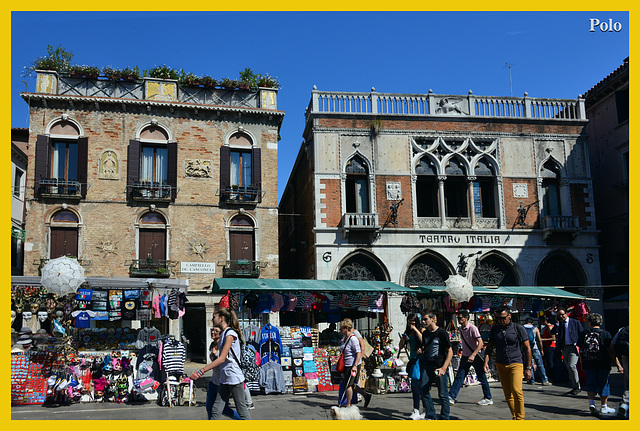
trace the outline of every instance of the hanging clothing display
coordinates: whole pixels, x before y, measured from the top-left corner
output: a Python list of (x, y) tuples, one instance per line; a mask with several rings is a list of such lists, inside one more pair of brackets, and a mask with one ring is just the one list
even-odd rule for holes
[(260, 329), (260, 343), (259, 350), (262, 364), (272, 361), (279, 362), (282, 349), (282, 344), (280, 336), (280, 332), (278, 328), (269, 324), (268, 324)]

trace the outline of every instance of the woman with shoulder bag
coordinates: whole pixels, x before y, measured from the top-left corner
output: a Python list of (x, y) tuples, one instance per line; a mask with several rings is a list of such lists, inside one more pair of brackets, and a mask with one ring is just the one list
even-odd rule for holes
[(416, 420), (424, 419), (425, 415), (419, 412), (421, 396), (420, 393), (420, 368), (418, 361), (420, 355), (418, 349), (422, 344), (421, 319), (419, 315), (412, 313), (408, 315), (405, 332), (401, 337), (399, 347), (399, 351), (409, 346), (409, 361), (407, 367), (407, 371), (411, 379), (411, 387), (413, 402), (413, 412), (409, 418)]
[(340, 325), (340, 331), (343, 336), (341, 343), (342, 356), (344, 359), (344, 368), (342, 372), (342, 380), (345, 388), (345, 392), (347, 407), (351, 407), (351, 403), (355, 384), (359, 379), (361, 365), (358, 365), (362, 356), (362, 352), (360, 348), (360, 343), (353, 333), (353, 322), (349, 319), (344, 319)]
[(240, 341), (241, 334), (237, 317), (233, 311), (226, 308), (218, 308), (213, 315), (213, 324), (222, 330), (218, 347), (219, 357), (191, 375), (191, 379), (195, 380), (200, 377), (207, 371), (220, 366), (220, 386), (212, 408), (211, 419), (216, 420), (220, 419), (225, 406), (231, 396), (233, 397), (236, 409), (241, 418), (245, 420), (251, 419), (247, 406), (244, 388), (244, 376), (239, 364), (239, 359), (241, 354)]

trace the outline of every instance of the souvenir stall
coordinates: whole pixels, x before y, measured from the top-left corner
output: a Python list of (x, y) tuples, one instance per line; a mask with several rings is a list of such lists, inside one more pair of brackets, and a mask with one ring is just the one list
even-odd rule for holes
[[(377, 387), (384, 386), (383, 394), (387, 392), (385, 376), (392, 376), (391, 392), (401, 385), (403, 378), (408, 391), (407, 378), (400, 375), (399, 384), (395, 384), (398, 373), (402, 372), (396, 349), (390, 341), (389, 335), (393, 329), (388, 323), (387, 296), (388, 292), (409, 292), (413, 290), (388, 282), (378, 282), (335, 280), (280, 280), (256, 279), (246, 280), (218, 278), (214, 280), (213, 293), (223, 294), (219, 306), (231, 308), (237, 313), (245, 339), (253, 350), (260, 376), (247, 380), (252, 395), (267, 393), (293, 393), (338, 390), (338, 382), (332, 378), (329, 362), (336, 363), (340, 355), (340, 333), (327, 327), (321, 336), (318, 326), (338, 325), (343, 318), (351, 318), (365, 338), (370, 349), (361, 377), (360, 385), (365, 388), (371, 375), (384, 372), (382, 382), (374, 381)], [(270, 381), (263, 376), (270, 376)]]
[(188, 380), (181, 384), (186, 350), (184, 344), (168, 333), (173, 321), (181, 318), (185, 311), (187, 280), (177, 280), (83, 278), (81, 284), (67, 291), (52, 289), (42, 277), (12, 277), (12, 404), (66, 405), (73, 402), (145, 402), (156, 399), (162, 405), (175, 405), (181, 403), (183, 398), (192, 403), (193, 386)]
[[(454, 299), (455, 292), (445, 286), (421, 286), (416, 292), (404, 295), (401, 304), (401, 311), (406, 314), (430, 310), (436, 313), (438, 325), (449, 333), (454, 353), (448, 373), (451, 382), (460, 363), (461, 351), (460, 336), (455, 312), (462, 308), (469, 310), (471, 323), (477, 326), (483, 339), (487, 343), (489, 330), (494, 323), (492, 313), (495, 308), (504, 304), (511, 308), (513, 321), (522, 325), (527, 317), (532, 317), (536, 322), (540, 315), (554, 316), (558, 306), (568, 308), (570, 316), (579, 320), (584, 320), (588, 312), (585, 300), (594, 300), (559, 288), (542, 286), (490, 287), (472, 286), (472, 296), (464, 301)], [(465, 381), (465, 385), (479, 384), (472, 367)], [(492, 360), (489, 379), (497, 380), (497, 373)]]

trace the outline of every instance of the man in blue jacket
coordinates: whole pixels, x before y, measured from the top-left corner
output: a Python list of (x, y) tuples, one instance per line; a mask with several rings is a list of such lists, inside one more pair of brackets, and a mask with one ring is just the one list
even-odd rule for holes
[(577, 366), (579, 357), (577, 348), (576, 346), (584, 329), (583, 325), (577, 320), (570, 318), (564, 308), (560, 307), (557, 312), (558, 323), (556, 340), (557, 346), (561, 351), (563, 356), (563, 361), (568, 371), (572, 387), (572, 390), (568, 392), (568, 395), (576, 395), (581, 391)]

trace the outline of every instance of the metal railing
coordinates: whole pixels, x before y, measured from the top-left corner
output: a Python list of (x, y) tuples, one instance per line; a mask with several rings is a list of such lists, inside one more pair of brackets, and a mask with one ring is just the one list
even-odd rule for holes
[(541, 226), (543, 229), (554, 230), (566, 230), (571, 231), (580, 229), (579, 221), (579, 217), (575, 216), (543, 216)]
[(232, 278), (257, 278), (260, 276), (262, 268), (266, 267), (266, 263), (258, 261), (241, 259), (237, 260), (230, 260), (222, 263), (223, 269), (223, 277)]
[(147, 259), (138, 259), (136, 260), (132, 260), (129, 266), (129, 273), (131, 277), (141, 276), (164, 277), (169, 277), (171, 274), (171, 270), (172, 262), (169, 260)]
[(245, 187), (237, 186), (228, 186), (222, 192), (222, 198), (224, 202), (231, 203), (243, 203), (258, 202), (260, 194), (260, 187), (250, 186)]
[(135, 182), (130, 186), (131, 190), (131, 198), (134, 200), (144, 200), (167, 201), (172, 200), (172, 187), (168, 185), (157, 182)]
[(41, 179), (37, 181), (38, 185), (38, 192), (40, 196), (57, 197), (77, 197), (81, 196), (81, 183), (74, 180), (65, 180), (54, 178), (48, 178), (46, 179)]

